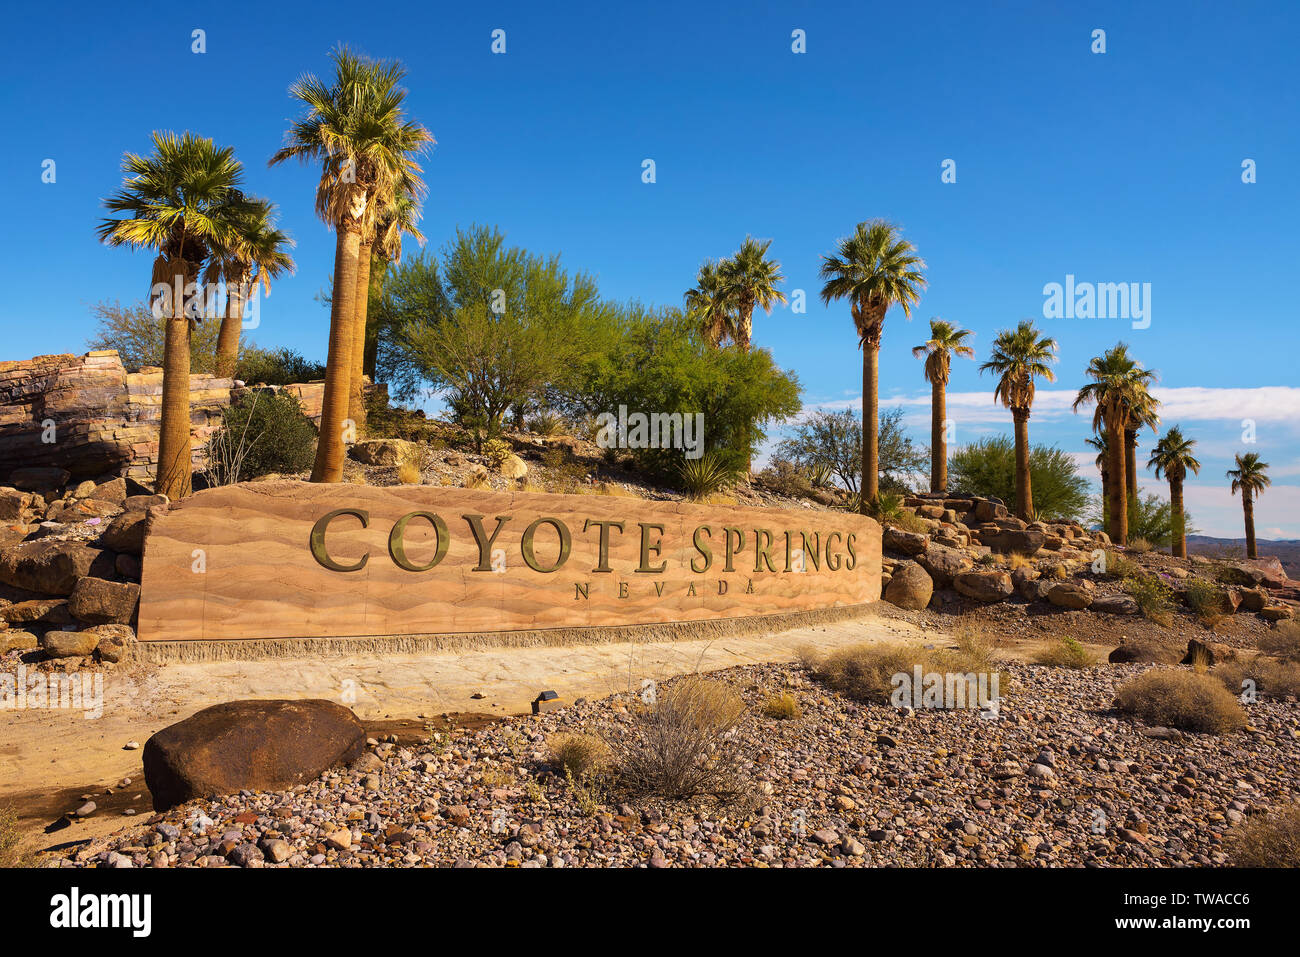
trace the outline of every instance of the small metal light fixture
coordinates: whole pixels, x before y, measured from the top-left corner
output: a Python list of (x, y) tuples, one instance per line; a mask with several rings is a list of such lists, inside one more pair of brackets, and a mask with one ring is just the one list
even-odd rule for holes
[(547, 690), (541, 692), (532, 703), (532, 714), (537, 715), (563, 707), (563, 702), (556, 691), (552, 690)]

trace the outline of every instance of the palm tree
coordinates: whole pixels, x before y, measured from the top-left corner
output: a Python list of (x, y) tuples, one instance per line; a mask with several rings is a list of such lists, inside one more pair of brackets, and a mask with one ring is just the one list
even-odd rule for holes
[(737, 318), (733, 303), (723, 289), (718, 263), (709, 260), (700, 267), (696, 286), (686, 292), (684, 300), (687, 313), (698, 325), (701, 334), (710, 345), (716, 348), (727, 338), (736, 341), (738, 333)]
[(1097, 432), (1104, 430), (1107, 436), (1108, 469), (1110, 483), (1109, 516), (1106, 531), (1116, 544), (1127, 545), (1128, 517), (1125, 444), (1122, 438), (1133, 410), (1141, 405), (1143, 395), (1156, 379), (1156, 372), (1145, 369), (1129, 355), (1127, 345), (1122, 342), (1090, 362), (1085, 374), (1093, 381), (1080, 389), (1073, 404), (1076, 411), (1083, 405), (1094, 404), (1093, 430)]
[(1173, 535), (1170, 552), (1174, 557), (1186, 558), (1186, 528), (1183, 498), (1183, 484), (1188, 471), (1199, 475), (1200, 463), (1192, 453), (1197, 440), (1184, 437), (1179, 427), (1174, 425), (1157, 443), (1152, 452), (1147, 467), (1154, 469), (1156, 477), (1160, 479), (1162, 472), (1169, 482)]
[(270, 292), (270, 280), (294, 269), (294, 262), (287, 250), (293, 247), (293, 240), (274, 226), (274, 205), (267, 200), (251, 199), (246, 214), (239, 218), (233, 243), (214, 249), (206, 275), (207, 282), (224, 281), (227, 301), (218, 336), (214, 371), (218, 377), (230, 378), (235, 375), (242, 329), (244, 294), (254, 294), (259, 283), (266, 294)]
[(1109, 532), (1108, 525), (1107, 504), (1110, 500), (1111, 493), (1110, 484), (1108, 441), (1107, 433), (1103, 430), (1098, 432), (1093, 438), (1085, 439), (1085, 443), (1098, 451), (1095, 461), (1100, 473), (1102, 485), (1102, 521), (1103, 531)]
[(406, 73), (398, 63), (377, 64), (365, 61), (342, 48), (331, 54), (337, 73), (332, 87), (307, 74), (290, 87), (290, 95), (306, 104), (309, 110), (286, 133), (286, 143), (270, 160), (271, 166), (295, 157), (303, 162), (320, 161), (323, 168), (316, 195), (316, 213), (336, 230), (336, 247), (327, 367), (319, 441), (311, 478), (317, 482), (339, 482), (342, 477), (345, 420), (347, 416), (352, 376), (355, 309), (361, 240), (372, 229), (381, 208), (392, 200), (404, 179), (420, 172), (412, 157), (432, 140), (423, 126), (406, 119), (402, 109), (405, 92), (398, 85)]
[(1013, 414), (1016, 460), (1016, 513), (1022, 520), (1031, 521), (1034, 515), (1029, 459), (1029, 446), (1027, 425), (1036, 391), (1035, 378), (1041, 378), (1051, 383), (1056, 377), (1049, 366), (1056, 361), (1057, 344), (1054, 338), (1041, 336), (1030, 320), (1022, 320), (1014, 330), (1002, 330), (994, 341), (991, 358), (980, 367), (980, 372), (990, 371), (999, 376), (994, 395)]
[(770, 314), (774, 305), (786, 303), (786, 298), (775, 286), (785, 280), (780, 271), (780, 264), (766, 257), (772, 241), (760, 241), (748, 236), (735, 255), (718, 266), (719, 291), (723, 298), (734, 305), (736, 311), (735, 340), (742, 352), (749, 352), (752, 340), (752, 315), (756, 304)]
[(880, 220), (860, 222), (852, 235), (839, 241), (834, 254), (824, 256), (819, 276), (825, 281), (821, 293), (822, 302), (828, 306), (833, 300), (848, 299), (863, 355), (863, 429), (861, 510), (866, 514), (879, 494), (878, 439), (878, 390), (879, 352), (885, 315), (891, 306), (899, 305), (908, 319), (927, 282), (921, 272), (926, 266), (911, 243), (902, 238), (896, 226)]
[[(203, 317), (191, 293), (203, 263), (213, 249), (233, 245), (238, 221), (248, 213), (240, 187), (243, 169), (232, 148), (216, 148), (211, 140), (186, 133), (154, 132), (152, 155), (125, 154), (122, 167), (126, 177), (121, 189), (103, 202), (107, 209), (123, 217), (103, 219), (97, 231), (101, 241), (111, 246), (124, 245), (155, 250), (151, 294), (155, 315), (164, 321), (164, 371), (158, 458), (154, 490), (176, 500), (192, 491), (189, 372), (190, 368), (190, 323)], [(154, 296), (160, 284), (172, 291), (169, 296)]]
[(1152, 396), (1146, 384), (1142, 384), (1137, 387), (1129, 412), (1125, 430), (1125, 467), (1127, 483), (1127, 496), (1130, 504), (1137, 502), (1137, 458), (1136, 454), (1139, 430), (1143, 427), (1149, 427), (1156, 433), (1160, 420), (1158, 412), (1159, 401)]
[(1272, 484), (1266, 472), (1269, 464), (1260, 461), (1257, 453), (1238, 454), (1235, 456), (1237, 468), (1228, 470), (1226, 474), (1231, 480), (1231, 491), (1234, 495), (1240, 490), (1242, 498), (1245, 525), (1247, 559), (1257, 559), (1257, 554), (1254, 521), (1254, 499)]
[(362, 237), (359, 253), (357, 284), (354, 299), (352, 367), (349, 389), (348, 418), (359, 424), (365, 421), (365, 408), (363, 390), (367, 341), (368, 306), (370, 297), (373, 258), (379, 258), (386, 262), (395, 262), (401, 257), (401, 235), (406, 232), (423, 245), (424, 238), (416, 226), (421, 216), (419, 201), (424, 191), (424, 183), (414, 175), (403, 178), (391, 200), (378, 210), (373, 230)]
[(925, 357), (924, 377), (932, 386), (931, 465), (930, 491), (935, 492), (945, 491), (947, 487), (946, 448), (944, 423), (946, 418), (946, 388), (950, 375), (950, 360), (953, 355), (969, 358), (975, 357), (974, 349), (964, 344), (964, 340), (973, 334), (972, 330), (959, 329), (952, 324), (936, 317), (930, 320), (931, 336), (926, 342), (912, 349), (915, 358)]

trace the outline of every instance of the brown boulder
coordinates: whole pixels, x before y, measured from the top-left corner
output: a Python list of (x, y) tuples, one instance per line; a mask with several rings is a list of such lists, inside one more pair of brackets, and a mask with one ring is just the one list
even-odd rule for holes
[(905, 531), (894, 527), (885, 527), (882, 538), (883, 548), (887, 551), (891, 551), (907, 555), (918, 555), (925, 551), (926, 547), (929, 543), (929, 539), (927, 535)]
[(324, 699), (300, 700), (253, 700), (229, 702), (206, 708), (150, 737), (143, 751), (144, 775), (156, 810), (161, 811), (195, 798), (233, 794), (245, 789), (257, 791), (282, 790), (308, 782), (333, 766), (346, 764), (357, 758), (365, 748), (365, 731), (356, 716), (347, 708)]
[(956, 591), (964, 596), (986, 603), (1002, 601), (1013, 593), (1013, 587), (1010, 575), (1003, 571), (995, 570), (973, 570), (961, 572), (954, 576), (953, 584)]
[(916, 559), (918, 563), (930, 576), (936, 587), (943, 588), (951, 587), (954, 576), (970, 567), (971, 561), (968, 555), (963, 551), (940, 544), (931, 543)]
[(71, 631), (53, 630), (46, 633), (40, 640), (40, 646), (50, 658), (86, 657), (94, 653), (100, 637), (95, 633)]
[(168, 504), (170, 500), (165, 494), (141, 494), (127, 497), (122, 504), (124, 509), (128, 511), (144, 511), (155, 506)]
[(1263, 608), (1259, 613), (1261, 618), (1268, 621), (1278, 621), (1291, 619), (1294, 615), (1294, 611), (1292, 607), (1285, 605), (1270, 605)]
[(357, 442), (351, 446), (348, 453), (349, 457), (364, 464), (376, 466), (396, 466), (416, 458), (418, 451), (418, 446), (411, 442), (399, 439), (375, 439)]
[(1188, 642), (1186, 653), (1179, 663), (1185, 665), (1195, 664), (1199, 658), (1208, 667), (1222, 662), (1235, 660), (1237, 656), (1236, 651), (1225, 644), (1214, 642), (1204, 642), (1193, 637)]
[(32, 495), (28, 492), (6, 487), (0, 489), (0, 522), (22, 522), (31, 516)]
[(111, 553), (73, 541), (36, 540), (8, 546), (0, 550), (0, 582), (40, 594), (53, 595), (70, 595), (78, 580), (87, 575), (112, 574), (114, 560)]
[(1136, 600), (1128, 595), (1114, 595), (1096, 598), (1092, 603), (1089, 610), (1098, 613), (1104, 613), (1120, 615), (1135, 615), (1139, 613), (1140, 608)]
[(126, 659), (136, 640), (135, 632), (130, 626), (115, 624), (93, 626), (82, 631), (97, 636), (96, 652), (101, 660), (113, 663), (117, 663)]
[(139, 601), (140, 586), (132, 582), (115, 582), (88, 576), (78, 581), (69, 598), (69, 609), (78, 620), (91, 624), (125, 624), (131, 621)]
[(40, 642), (36, 635), (21, 629), (10, 629), (8, 630), (0, 630), (0, 655), (13, 651), (27, 651), (39, 647)]
[(1263, 586), (1254, 588), (1245, 588), (1240, 591), (1241, 607), (1250, 612), (1260, 612), (1269, 604), (1269, 595)]
[(1093, 603), (1093, 593), (1096, 587), (1089, 581), (1085, 579), (1077, 581), (1056, 582), (1047, 590), (1047, 597), (1049, 602), (1060, 607), (1076, 610), (1085, 609)]
[(884, 599), (901, 608), (919, 610), (928, 606), (934, 590), (934, 582), (923, 568), (915, 562), (905, 562), (896, 567), (889, 584), (884, 591)]
[(1148, 663), (1171, 664), (1179, 659), (1179, 652), (1172, 647), (1152, 642), (1134, 641), (1123, 643), (1113, 650), (1108, 657), (1109, 662), (1114, 664), (1137, 663)]
[(47, 626), (61, 626), (73, 622), (67, 599), (34, 599), (15, 603), (0, 610), (0, 618), (12, 625), (36, 623)]
[(71, 473), (64, 469), (56, 467), (27, 467), (13, 470), (9, 476), (9, 484), (18, 489), (29, 491), (47, 491), (60, 489), (67, 484), (71, 477)]
[(127, 497), (127, 487), (125, 479), (119, 477), (96, 486), (90, 494), (91, 499), (110, 503), (119, 507), (123, 505)]
[(101, 543), (115, 551), (138, 556), (142, 554), (148, 521), (147, 512), (135, 510), (125, 512), (114, 519), (101, 536)]

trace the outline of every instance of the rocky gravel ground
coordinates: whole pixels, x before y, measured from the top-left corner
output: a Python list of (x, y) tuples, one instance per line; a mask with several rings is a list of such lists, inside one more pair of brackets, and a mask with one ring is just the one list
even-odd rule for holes
[[(1142, 726), (1111, 711), (1114, 689), (1146, 666), (1103, 666), (1083, 672), (1013, 664), (1006, 669), (999, 717), (990, 720), (973, 711), (906, 710), (854, 703), (820, 687), (797, 665), (739, 667), (709, 676), (732, 684), (749, 706), (737, 730), (747, 797), (731, 804), (636, 802), (595, 786), (575, 786), (548, 766), (548, 738), (576, 730), (612, 738), (627, 733), (639, 702), (631, 693), (452, 734), (436, 733), (417, 746), (375, 742), (355, 766), (282, 793), (251, 793), (187, 804), (49, 862), (64, 867), (689, 866), (1209, 866), (1225, 864), (1224, 836), (1246, 816), (1296, 801), (1300, 791), (1300, 706), (1293, 697), (1248, 705), (1249, 729), (1221, 737)], [(765, 701), (785, 692), (797, 699), (802, 716), (782, 721), (762, 716)]]

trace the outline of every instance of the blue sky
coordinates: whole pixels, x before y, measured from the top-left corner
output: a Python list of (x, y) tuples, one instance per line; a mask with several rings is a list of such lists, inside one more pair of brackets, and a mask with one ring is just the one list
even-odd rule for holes
[[(1271, 464), (1274, 485), (1257, 506), (1260, 536), (1300, 538), (1300, 395), (1295, 368), (1300, 143), (1293, 45), (1300, 9), (1289, 3), (1037, 3), (826, 4), (387, 4), (361, 17), (349, 4), (219, 4), (195, 13), (175, 6), (127, 16), (121, 7), (73, 3), (12, 13), (0, 74), (0, 102), (13, 135), (0, 158), (6, 184), (0, 359), (82, 349), (93, 327), (88, 306), (102, 299), (137, 300), (146, 292), (150, 257), (98, 245), (99, 201), (119, 186), (121, 153), (146, 150), (152, 129), (191, 130), (237, 148), (250, 189), (279, 203), (283, 225), (297, 241), (298, 275), (278, 282), (252, 338), (324, 358), (328, 314), (315, 298), (329, 277), (334, 241), (312, 212), (313, 170), (264, 165), (297, 110), (285, 90), (302, 71), (324, 72), (335, 44), (407, 64), (410, 110), (438, 139), (425, 167), (430, 191), (423, 228), (436, 246), (459, 224), (497, 223), (514, 242), (595, 274), (607, 296), (676, 304), (703, 259), (731, 253), (747, 233), (771, 239), (791, 289), (807, 291), (808, 312), (757, 317), (755, 338), (802, 379), (808, 405), (849, 403), (860, 397), (860, 359), (845, 306), (822, 307), (816, 297), (819, 258), (859, 220), (880, 216), (899, 223), (927, 261), (930, 285), (912, 322), (890, 313), (881, 360), (883, 402), (902, 401), (925, 437), (928, 390), (908, 349), (925, 338), (926, 319), (936, 314), (974, 330), (981, 356), (999, 329), (1031, 316), (1062, 343), (1058, 383), (1044, 386), (1030, 437), (1082, 453), (1089, 420), (1065, 409), (1089, 357), (1123, 338), (1161, 377), (1167, 424), (1179, 423), (1201, 441), (1205, 468), (1188, 493), (1196, 524), (1208, 534), (1240, 535), (1240, 507), (1221, 478), (1235, 451), (1256, 450)], [(1139, 330), (1126, 319), (1043, 319), (1044, 285), (1071, 274), (1081, 282), (1150, 283), (1150, 326)], [(1011, 425), (972, 362), (957, 362), (950, 388), (959, 441)], [(491, 53), (491, 31), (506, 30), (506, 54)], [(191, 53), (193, 29), (206, 30), (206, 54)], [(1244, 445), (1242, 418), (1255, 419), (1257, 442)], [(941, 183), (941, 163), (955, 160), (957, 182)], [(642, 183), (642, 160), (655, 160), (657, 182)], [(791, 52), (793, 30), (805, 30), (807, 53)], [(1257, 183), (1242, 183), (1244, 159), (1255, 160)], [(56, 182), (41, 182), (43, 160), (56, 161)], [(1095, 29), (1105, 30), (1106, 53), (1091, 52)]]

